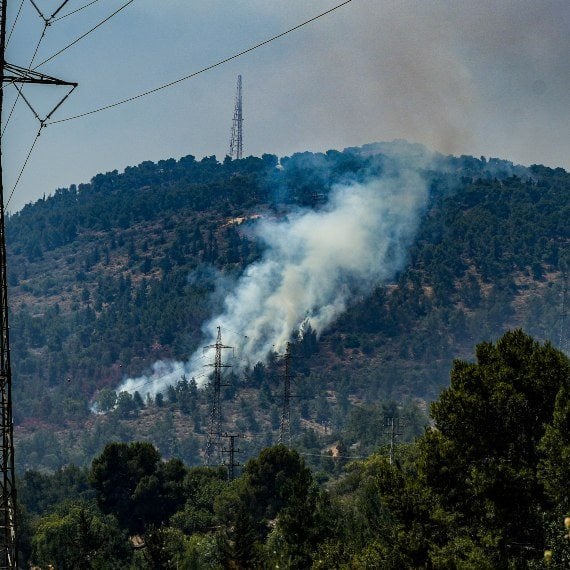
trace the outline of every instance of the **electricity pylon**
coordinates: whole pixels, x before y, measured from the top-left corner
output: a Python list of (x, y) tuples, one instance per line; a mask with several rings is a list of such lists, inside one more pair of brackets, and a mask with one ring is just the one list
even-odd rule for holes
[(215, 368), (211, 385), (212, 389), (211, 402), (210, 424), (207, 443), (205, 451), (205, 460), (207, 465), (211, 465), (214, 458), (217, 459), (217, 464), (221, 463), (222, 445), (221, 441), (222, 435), (222, 431), (221, 426), (222, 422), (221, 401), (221, 387), (228, 384), (222, 384), (222, 369), (231, 366), (222, 363), (222, 350), (232, 348), (228, 346), (223, 345), (221, 335), (221, 327), (217, 326), (217, 339), (215, 344), (204, 347), (204, 351), (211, 348), (215, 349), (215, 358), (214, 363), (206, 365)]
[(562, 302), (560, 323), (559, 344), (560, 351), (567, 352), (567, 334), (566, 330), (567, 312), (567, 305), (568, 283), (568, 275), (565, 270), (563, 278), (564, 280), (562, 295)]
[(384, 419), (384, 425), (385, 431), (389, 437), (390, 444), (389, 453), (389, 461), (390, 465), (393, 464), (394, 458), (394, 452), (395, 438), (403, 435), (403, 429), (404, 425), (401, 421), (399, 417), (394, 415), (387, 415)]
[[(16, 492), (14, 458), (12, 395), (12, 379), (10, 357), (8, 313), (7, 274), (5, 232), (5, 207), (3, 181), (1, 137), (0, 133), (0, 432), (1, 444), (0, 470), (0, 570), (8, 569), (13, 570), (18, 569), (16, 513)], [(6, 44), (7, 0), (0, 0), (0, 125), (2, 125), (2, 111), (4, 99), (4, 88), (10, 85), (14, 86), (40, 123), (39, 133), (47, 121), (77, 86), (77, 83), (68, 82), (7, 63), (5, 59)], [(23, 93), (22, 84), (61, 85), (71, 87), (69, 91), (44, 119), (41, 119)]]
[(280, 423), (280, 427), (278, 443), (291, 447), (291, 413), (290, 409), (291, 389), (291, 343), (288, 341), (284, 358), (285, 365), (284, 384), (282, 408)]
[(242, 98), (242, 76), (238, 75), (236, 96), (232, 126), (229, 153), (229, 157), (241, 160), (243, 151), (243, 121)]
[(226, 464), (228, 469), (228, 482), (234, 481), (236, 473), (236, 467), (239, 467), (241, 464), (235, 461), (235, 453), (241, 453), (240, 449), (235, 447), (235, 439), (243, 436), (240, 434), (234, 434), (224, 433), (222, 437), (229, 439), (229, 449), (223, 448), (221, 453), (229, 454), (229, 458)]

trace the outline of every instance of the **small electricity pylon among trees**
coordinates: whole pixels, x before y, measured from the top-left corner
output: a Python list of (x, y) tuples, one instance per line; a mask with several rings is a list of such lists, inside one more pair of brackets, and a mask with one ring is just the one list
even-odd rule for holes
[(568, 290), (568, 274), (566, 269), (563, 276), (564, 281), (563, 286), (562, 296), (561, 311), (560, 323), (559, 340), (559, 347), (561, 351), (566, 352), (568, 351), (568, 337), (566, 328), (567, 324), (567, 306), (568, 298), (567, 300)]
[(402, 422), (399, 416), (393, 415), (386, 415), (384, 418), (384, 426), (385, 432), (389, 438), (389, 462), (392, 466), (394, 459), (394, 449), (395, 441), (396, 437), (401, 437), (403, 433), (404, 422)]
[(288, 341), (284, 358), (285, 367), (282, 409), (280, 421), (280, 428), (278, 442), (281, 446), (281, 444), (291, 447), (291, 412), (290, 408), (291, 392), (291, 360), (292, 356), (291, 351), (291, 343)]
[(222, 363), (222, 350), (233, 348), (228, 346), (223, 345), (221, 335), (221, 327), (217, 326), (217, 339), (215, 344), (204, 347), (204, 350), (215, 349), (215, 358), (214, 363), (206, 365), (214, 368), (214, 372), (211, 384), (211, 405), (210, 420), (207, 443), (205, 451), (205, 461), (207, 465), (212, 465), (214, 461), (218, 464), (221, 464), (222, 454), (222, 421), (221, 398), (221, 388), (228, 385), (222, 383), (222, 369), (232, 367)]
[(235, 461), (235, 453), (241, 453), (241, 449), (235, 447), (235, 439), (243, 436), (240, 434), (234, 434), (224, 433), (223, 437), (229, 440), (229, 449), (222, 448), (222, 453), (229, 455), (228, 461), (229, 462), (225, 463), (228, 469), (228, 482), (234, 481), (236, 473), (236, 467), (239, 467), (241, 464)]

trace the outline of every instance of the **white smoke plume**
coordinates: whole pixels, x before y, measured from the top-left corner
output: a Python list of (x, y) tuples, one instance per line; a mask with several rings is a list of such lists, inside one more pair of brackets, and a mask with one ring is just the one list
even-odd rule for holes
[[(306, 210), (295, 213), (282, 220), (259, 220), (255, 233), (267, 246), (261, 260), (249, 266), (239, 280), (233, 292), (226, 296), (222, 313), (215, 316), (202, 327), (205, 335), (203, 346), (215, 343), (218, 324), (225, 330), (240, 333), (223, 339), (225, 344), (232, 344), (241, 358), (238, 368), (264, 360), (271, 351), (282, 349), (294, 331), (307, 321), (320, 334), (344, 311), (355, 297), (370, 292), (373, 287), (390, 279), (403, 265), (427, 199), (426, 183), (416, 171), (401, 171), (395, 174), (357, 184), (334, 187), (327, 205), (318, 211)], [(151, 375), (127, 380), (118, 389), (154, 394), (177, 382), (184, 373), (187, 377), (204, 378), (203, 351), (200, 347), (188, 362), (156, 362)]]

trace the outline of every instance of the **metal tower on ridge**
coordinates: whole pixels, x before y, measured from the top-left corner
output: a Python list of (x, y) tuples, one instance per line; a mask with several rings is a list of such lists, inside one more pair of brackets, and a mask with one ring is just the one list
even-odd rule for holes
[(222, 422), (221, 403), (221, 387), (228, 384), (222, 384), (222, 368), (230, 368), (230, 365), (222, 364), (222, 350), (232, 348), (228, 346), (223, 345), (221, 335), (221, 329), (218, 325), (217, 330), (217, 339), (215, 344), (204, 347), (204, 350), (215, 348), (215, 359), (214, 363), (206, 365), (214, 368), (214, 372), (211, 387), (212, 388), (210, 422), (207, 445), (205, 451), (205, 459), (207, 466), (215, 463), (220, 464), (222, 459), (222, 431), (221, 426)]
[[(0, 432), (1, 444), (0, 470), (0, 570), (14, 570), (18, 569), (16, 514), (16, 493), (14, 459), (13, 420), (12, 407), (12, 379), (10, 359), (6, 254), (5, 231), (5, 208), (3, 182), (1, 139), (0, 137)], [(7, 0), (0, 0), (0, 126), (2, 122), (2, 109), (4, 101), (4, 86), (13, 85), (18, 91), (20, 96), (32, 111), (40, 124), (40, 133), (46, 122), (78, 84), (63, 81), (37, 72), (10, 64), (5, 61), (7, 13)], [(29, 83), (67, 86), (71, 89), (44, 119), (41, 119), (23, 94), (22, 85)]]
[(229, 156), (234, 159), (241, 159), (243, 151), (243, 123), (242, 100), (242, 76), (238, 75), (236, 96), (230, 143)]

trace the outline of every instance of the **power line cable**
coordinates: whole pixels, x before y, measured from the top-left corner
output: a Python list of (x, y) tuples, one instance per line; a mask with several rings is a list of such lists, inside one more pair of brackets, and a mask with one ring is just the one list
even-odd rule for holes
[[(145, 381), (130, 388), (131, 391), (137, 391), (141, 388), (147, 385), (152, 384), (157, 380), (156, 378), (152, 378), (150, 379)], [(204, 373), (193, 377), (196, 380), (204, 377), (208, 375)]]
[(220, 325), (220, 328), (226, 331), (244, 338), (248, 338), (248, 336), (241, 333), (228, 328)]
[[(7, 120), (2, 129), (1, 134), (3, 138), (5, 131), (9, 124), (15, 109), (20, 99), (22, 93), (18, 88), (18, 94), (12, 106)], [(33, 65), (33, 61), (34, 61), (47, 30), (48, 26), (47, 23), (44, 27), (29, 64), (28, 67), (29, 69)]]
[(100, 0), (92, 0), (92, 1), (72, 11), (52, 20), (52, 23), (54, 23), (70, 16), (75, 14), (92, 5), (98, 2)]
[(58, 56), (65, 51), (73, 46), (107, 22), (136, 0), (129, 0), (109, 16), (103, 20), (86, 32), (67, 45), (44, 60), (33, 68), (33, 70), (37, 70), (37, 69)]
[(60, 11), (64, 8), (69, 1), (70, 0), (64, 0), (60, 6), (53, 12), (49, 18), (49, 21), (52, 22)]
[[(181, 78), (136, 95), (116, 102), (93, 110), (47, 123), (51, 125), (66, 122), (111, 109), (168, 88), (204, 73), (227, 63), (262, 47), (295, 31), (327, 15), (352, 2), (352, 0), (345, 0), (345, 1), (324, 12), (317, 15), (291, 28), (253, 46), (228, 57)], [(53, 58), (55, 55), (40, 64), (41, 65)]]
[(346, 455), (340, 454), (336, 456), (331, 455), (327, 454), (318, 454), (301, 452), (297, 451), (298, 454), (304, 456), (309, 456), (326, 458), (339, 459), (337, 458), (344, 459), (367, 459), (371, 456), (364, 456)]
[(8, 37), (6, 41), (6, 48), (8, 47), (11, 38), (19, 18), (25, 0), (21, 0), (21, 2), (15, 19), (10, 30)]
[[(159, 378), (149, 378), (149, 379), (139, 384), (135, 385), (132, 389), (136, 390), (147, 385), (155, 382)], [(196, 361), (205, 359), (207, 355), (202, 355), (189, 360), (185, 364), (196, 362)], [(207, 376), (209, 373), (210, 372), (206, 373), (206, 372), (192, 377), (195, 379), (198, 379)]]
[(5, 210), (9, 205), (10, 201), (16, 189), (25, 170), (31, 155), (33, 151), (40, 136), (41, 132), (45, 125), (41, 124), (39, 129), (33, 142), (29, 150), (23, 165), (20, 171), (16, 181), (11, 191), (5, 206)]

